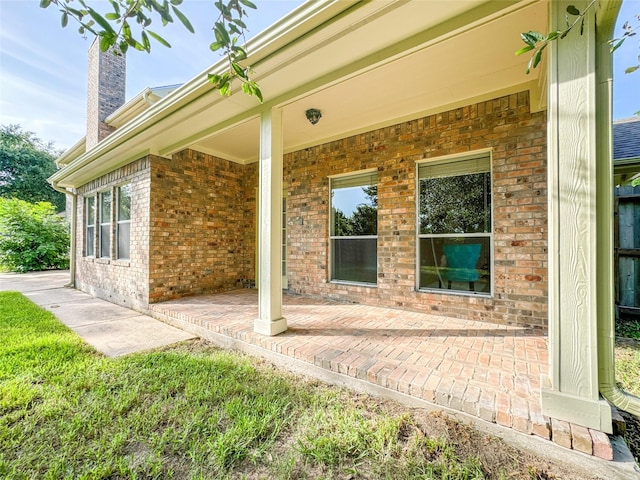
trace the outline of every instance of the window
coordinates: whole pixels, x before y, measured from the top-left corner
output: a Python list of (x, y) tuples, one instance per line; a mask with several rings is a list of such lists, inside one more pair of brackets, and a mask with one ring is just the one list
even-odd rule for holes
[(85, 256), (94, 256), (95, 252), (95, 222), (96, 218), (95, 211), (95, 196), (85, 197), (85, 212), (86, 222), (85, 245)]
[(331, 219), (330, 232), (331, 254), (331, 280), (371, 284), (377, 284), (377, 211), (378, 207), (377, 186), (377, 172), (368, 172), (346, 177), (331, 178)]
[(99, 254), (101, 258), (110, 258), (111, 220), (111, 192), (109, 191), (99, 193), (99, 223), (100, 227), (99, 234)]
[(418, 245), (418, 273), (419, 289), (482, 293), (491, 294), (492, 285), (491, 188), (490, 155), (484, 154), (477, 157), (440, 161), (429, 161), (418, 165)]
[(131, 184), (127, 184), (117, 188), (116, 192), (117, 198), (116, 221), (116, 258), (121, 259), (130, 259), (130, 234), (131, 212)]

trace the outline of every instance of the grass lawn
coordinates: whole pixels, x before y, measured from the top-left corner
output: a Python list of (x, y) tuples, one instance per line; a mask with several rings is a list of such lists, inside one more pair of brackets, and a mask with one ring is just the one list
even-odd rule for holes
[(341, 478), (509, 479), (586, 478), (582, 473), (569, 470), (516, 449), (445, 416), (362, 395), (280, 371), (264, 361), (214, 348), (204, 341), (190, 341), (171, 348), (114, 359), (102, 357), (47, 312), (13, 291), (0, 293), (0, 478), (76, 479), (203, 478)]
[[(616, 380), (619, 387), (627, 392), (640, 397), (640, 321), (634, 321), (618, 322), (616, 325), (616, 342), (615, 357), (616, 367)], [(637, 462), (640, 466), (640, 420), (632, 415), (621, 412), (627, 424), (625, 438), (629, 447)]]

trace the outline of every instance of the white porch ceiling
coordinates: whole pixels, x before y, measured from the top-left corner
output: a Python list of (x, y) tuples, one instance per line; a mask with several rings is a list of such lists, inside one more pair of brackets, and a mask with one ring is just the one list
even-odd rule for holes
[[(396, 55), (391, 59), (351, 72), (348, 68), (344, 76), (286, 102), (284, 108), (284, 151), (292, 151), (410, 119), (502, 95), (532, 88), (534, 99), (538, 97), (545, 84), (540, 80), (540, 68), (527, 75), (524, 70), (529, 57), (517, 57), (513, 54), (521, 45), (519, 33), (530, 30), (545, 31), (547, 19), (547, 2), (533, 2), (481, 24), (472, 25), (412, 48), (409, 53)], [(400, 51), (403, 40), (435, 27), (446, 19), (467, 12), (475, 2), (412, 1), (393, 5), (393, 10), (375, 18), (371, 18), (355, 31), (344, 32), (337, 38), (323, 39), (318, 47), (294, 63), (283, 62), (274, 74), (259, 80), (267, 97), (281, 93), (271, 85), (297, 78), (299, 84), (312, 83), (313, 79), (304, 72), (318, 71), (318, 66), (349, 64), (349, 46), (356, 42), (363, 58), (398, 42)], [(259, 154), (259, 119), (255, 117), (210, 135), (205, 135), (188, 144), (190, 148), (241, 163), (257, 162)], [(322, 119), (313, 127), (304, 116), (308, 107), (322, 110)], [(413, 19), (429, 18), (429, 22), (406, 22)], [(363, 51), (362, 44), (369, 45), (369, 51)]]

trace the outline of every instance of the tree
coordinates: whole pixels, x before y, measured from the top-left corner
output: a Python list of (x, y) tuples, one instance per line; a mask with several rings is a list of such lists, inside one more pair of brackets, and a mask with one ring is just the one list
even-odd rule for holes
[(34, 204), (14, 198), (10, 199), (0, 198), (0, 264), (13, 271), (24, 272), (51, 269), (64, 269), (69, 267), (69, 237), (68, 226), (64, 219), (55, 213), (54, 206), (47, 202), (39, 202)]
[(65, 196), (51, 187), (46, 179), (56, 171), (55, 158), (60, 153), (55, 151), (51, 143), (45, 144), (31, 132), (22, 131), (20, 125), (0, 125), (0, 197), (10, 198), (14, 197), (30, 202), (46, 201), (54, 205), (57, 211), (63, 211), (65, 207)]

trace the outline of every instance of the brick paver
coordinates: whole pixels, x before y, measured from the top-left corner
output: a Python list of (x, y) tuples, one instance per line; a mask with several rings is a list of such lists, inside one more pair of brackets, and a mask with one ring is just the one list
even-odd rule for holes
[[(528, 405), (534, 405), (535, 413), (540, 411), (540, 374), (547, 371), (547, 339), (542, 331), (438, 316), (410, 311), (343, 303), (330, 300), (284, 294), (283, 313), (288, 323), (288, 331), (276, 337), (266, 337), (253, 332), (253, 321), (257, 316), (257, 291), (247, 289), (221, 294), (193, 297), (151, 305), (150, 309), (154, 312), (184, 320), (236, 339), (337, 372), (485, 418), (500, 419), (500, 423), (517, 425), (519, 430), (532, 432)], [(517, 396), (516, 408), (511, 408), (509, 396)]]
[[(253, 322), (258, 316), (257, 291), (247, 289), (212, 295), (185, 298), (151, 305), (151, 312), (186, 321), (212, 331), (315, 366), (413, 396), (435, 404), (465, 412), (487, 421), (497, 423), (525, 433), (534, 434), (571, 448), (571, 432), (569, 424), (550, 419), (542, 414), (540, 376), (546, 374), (548, 367), (547, 338), (543, 330), (445, 317), (403, 310), (344, 303), (332, 300), (285, 294), (283, 311), (288, 323), (288, 331), (275, 337), (267, 337), (253, 332)], [(594, 454), (603, 458), (610, 456), (611, 447), (606, 434), (592, 433)], [(588, 451), (587, 436), (581, 435), (580, 451)]]

